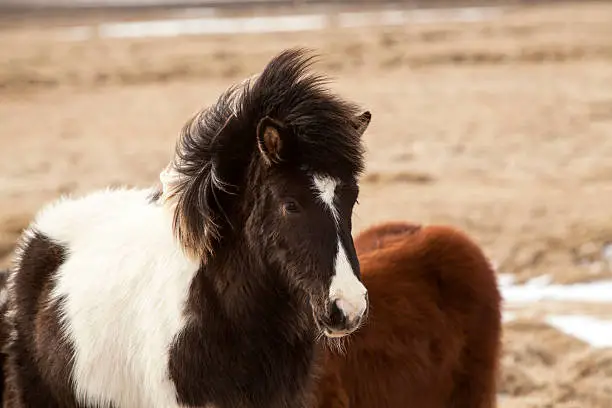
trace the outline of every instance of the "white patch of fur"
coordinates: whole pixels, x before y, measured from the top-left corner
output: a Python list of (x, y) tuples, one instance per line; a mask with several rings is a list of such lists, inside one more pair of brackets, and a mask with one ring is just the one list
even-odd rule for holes
[[(338, 306), (349, 320), (353, 320), (360, 317), (364, 312), (367, 306), (366, 288), (356, 276), (354, 271), (349, 261), (345, 250), (339, 237), (337, 238), (337, 249), (335, 261), (335, 272), (329, 290), (329, 295), (330, 301), (337, 301)], [(337, 227), (338, 227), (339, 217), (338, 209), (335, 204), (335, 191), (338, 184), (338, 181), (328, 176), (313, 175), (313, 183), (317, 191), (319, 199), (327, 206), (334, 218)]]
[(339, 218), (339, 214), (334, 202), (335, 198), (335, 191), (338, 184), (338, 181), (333, 178), (327, 176), (317, 175), (313, 175), (313, 183), (317, 191), (319, 199), (324, 203), (331, 212), (333, 216), (335, 223), (338, 224)]
[(172, 163), (171, 163), (166, 166), (166, 168), (160, 173), (159, 178), (162, 185), (162, 194), (159, 200), (163, 203), (168, 203), (169, 198), (173, 194), (176, 187), (180, 181), (180, 174), (177, 172)]
[(199, 265), (185, 257), (172, 232), (172, 214), (166, 207), (148, 203), (149, 190), (105, 190), (77, 199), (63, 200), (44, 209), (36, 219), (34, 228), (67, 247), (69, 255), (57, 272), (57, 285), (52, 292), (50, 300), (66, 297), (62, 309), (62, 321), (66, 336), (74, 343), (75, 352), (73, 376), (76, 394), (82, 404), (90, 406), (104, 406), (109, 403), (119, 408), (167, 408), (178, 407), (175, 388), (169, 377), (168, 365), (170, 344), (187, 322), (183, 312), (191, 282)]
[(329, 296), (332, 301), (337, 299), (337, 304), (340, 310), (342, 310), (349, 321), (361, 317), (367, 308), (367, 290), (360, 280), (356, 276), (347, 256), (342, 244), (339, 239), (337, 253), (335, 261), (335, 273), (332, 279), (329, 291)]
[(6, 287), (0, 290), (0, 307), (2, 307), (8, 300), (8, 292)]

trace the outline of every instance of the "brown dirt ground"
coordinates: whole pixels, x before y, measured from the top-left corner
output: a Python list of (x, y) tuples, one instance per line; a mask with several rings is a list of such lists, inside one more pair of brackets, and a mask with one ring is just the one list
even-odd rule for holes
[[(421, 25), (272, 35), (187, 37), (172, 39), (56, 41), (60, 29), (51, 24), (5, 24), (0, 29), (0, 266), (7, 265), (15, 240), (39, 206), (62, 193), (86, 191), (111, 184), (151, 185), (169, 159), (178, 129), (191, 113), (212, 101), (229, 83), (258, 71), (270, 56), (286, 46), (307, 45), (324, 54), (318, 67), (336, 78), (334, 88), (373, 111), (373, 121), (367, 135), (368, 165), (355, 222), (357, 230), (381, 220), (405, 219), (427, 223), (446, 223), (464, 229), (478, 241), (503, 272), (514, 273), (520, 282), (545, 273), (562, 283), (612, 278), (612, 260), (605, 256), (604, 246), (612, 241), (612, 4), (582, 4), (515, 8), (498, 18), (482, 23)], [(531, 305), (534, 316), (505, 324), (501, 408), (527, 407), (600, 408), (612, 406), (612, 350), (596, 350), (541, 323), (537, 311), (575, 310), (610, 317), (610, 306)]]

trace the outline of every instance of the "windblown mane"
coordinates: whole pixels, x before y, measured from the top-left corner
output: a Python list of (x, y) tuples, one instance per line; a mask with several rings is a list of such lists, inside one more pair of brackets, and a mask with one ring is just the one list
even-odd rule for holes
[(247, 169), (259, 160), (257, 153), (256, 132), (260, 120), (265, 117), (273, 118), (293, 135), (291, 145), (287, 146), (288, 156), (284, 164), (314, 173), (319, 172), (340, 177), (360, 174), (363, 169), (363, 149), (358, 131), (354, 127), (353, 121), (358, 112), (358, 107), (331, 94), (325, 87), (327, 78), (308, 72), (315, 58), (303, 49), (292, 49), (281, 53), (268, 64), (261, 74), (229, 88), (212, 106), (197, 113), (183, 128), (177, 143), (175, 157), (170, 166), (175, 175), (166, 197), (176, 200), (174, 227), (177, 237), (188, 252), (202, 258), (211, 253), (222, 237), (223, 228), (232, 226), (226, 211), (231, 199), (235, 200), (253, 180), (247, 180)]

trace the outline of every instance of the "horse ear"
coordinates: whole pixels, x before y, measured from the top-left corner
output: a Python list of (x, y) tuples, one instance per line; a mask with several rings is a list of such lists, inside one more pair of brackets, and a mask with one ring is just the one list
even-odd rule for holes
[(358, 132), (359, 136), (361, 137), (365, 132), (371, 120), (372, 115), (371, 115), (370, 111), (366, 111), (360, 115), (354, 117), (353, 121), (353, 125)]
[(259, 150), (265, 162), (269, 165), (278, 163), (282, 160), (283, 140), (284, 126), (279, 122), (267, 116), (259, 122), (257, 129), (257, 142)]

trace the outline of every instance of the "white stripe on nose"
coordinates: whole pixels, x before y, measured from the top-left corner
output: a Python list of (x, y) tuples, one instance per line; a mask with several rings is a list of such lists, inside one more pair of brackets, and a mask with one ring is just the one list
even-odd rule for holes
[[(329, 291), (329, 298), (330, 302), (335, 303), (348, 320), (351, 321), (361, 317), (367, 308), (367, 291), (365, 287), (357, 277), (350, 263), (339, 236), (337, 236), (337, 249), (334, 264), (334, 272)], [(335, 192), (338, 181), (328, 176), (314, 175), (313, 182), (319, 198), (328, 208), (332, 214), (337, 229), (339, 226), (339, 214), (335, 204)]]
[(338, 249), (335, 261), (335, 272), (332, 279), (329, 291), (329, 298), (332, 303), (336, 302), (337, 306), (343, 313), (349, 321), (359, 318), (363, 315), (367, 307), (367, 290), (360, 280), (356, 276), (347, 256), (340, 239), (338, 239)]

